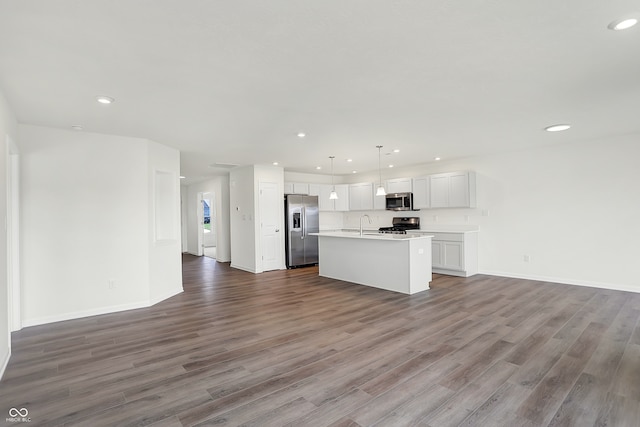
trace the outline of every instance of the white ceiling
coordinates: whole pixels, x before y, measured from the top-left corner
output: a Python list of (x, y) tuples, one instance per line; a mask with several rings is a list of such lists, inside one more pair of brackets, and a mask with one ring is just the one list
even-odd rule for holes
[[(147, 138), (182, 150), (182, 172), (191, 182), (226, 170), (209, 167), (213, 163), (270, 164), (276, 160), (285, 170), (314, 173), (319, 164), (329, 173), (329, 155), (335, 155), (336, 174), (378, 169), (377, 145), (384, 145), (383, 154), (397, 147), (400, 153), (382, 157), (398, 166), (431, 162), (434, 157), (451, 158), (640, 132), (640, 25), (625, 31), (607, 30), (610, 21), (640, 13), (638, 0), (496, 0), (474, 1), (428, 0), (118, 0), (0, 0), (0, 85), (21, 123), (67, 128), (81, 124), (85, 131)], [(554, 123), (572, 123), (572, 130), (551, 134), (541, 129)], [(109, 95), (117, 101), (108, 107), (95, 102), (96, 95)], [(308, 135), (303, 140), (295, 135), (301, 130)]]

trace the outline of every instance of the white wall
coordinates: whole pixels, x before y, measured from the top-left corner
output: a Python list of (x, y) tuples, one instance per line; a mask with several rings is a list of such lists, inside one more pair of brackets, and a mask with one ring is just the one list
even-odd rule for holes
[[(640, 182), (640, 169), (637, 164), (640, 154), (640, 135), (632, 135), (603, 140), (544, 147), (522, 151), (497, 154), (394, 170), (391, 176), (387, 170), (383, 179), (461, 170), (475, 170), (477, 175), (477, 209), (425, 209), (410, 214), (420, 216), (422, 228), (446, 224), (479, 226), (479, 268), (482, 273), (527, 278), (640, 292), (640, 284), (634, 267), (640, 255), (637, 243), (640, 232), (640, 204), (637, 187)], [(344, 213), (345, 227), (356, 227), (361, 213), (372, 214), (375, 227), (389, 225), (396, 213), (384, 211)], [(378, 179), (374, 175), (349, 177), (352, 183)], [(529, 255), (530, 261), (524, 262), (524, 255)]]
[[(313, 174), (284, 171), (284, 181), (287, 182), (312, 183), (319, 184), (332, 184), (332, 178), (330, 174)], [(351, 176), (342, 176), (336, 175), (333, 177), (333, 181), (336, 185), (347, 181), (345, 179)]]
[(180, 193), (181, 215), (180, 222), (181, 220), (181, 249), (183, 253), (188, 252), (188, 187), (184, 185), (180, 185)]
[[(149, 251), (149, 302), (154, 304), (178, 293), (182, 292), (181, 228), (180, 223), (180, 187), (179, 183), (180, 153), (176, 150), (151, 141), (147, 141), (148, 172), (147, 173), (149, 206), (148, 216), (149, 230), (150, 235), (148, 239)], [(170, 177), (170, 181), (161, 190), (165, 193), (159, 195), (158, 181), (156, 178), (159, 174)], [(158, 220), (159, 215), (165, 216), (165, 224), (159, 224)]]
[(230, 182), (230, 225), (231, 247), (231, 266), (240, 269), (251, 272), (257, 272), (257, 268), (255, 256), (256, 241), (255, 226), (255, 213), (254, 166), (246, 166), (232, 169), (229, 176)]
[[(262, 257), (259, 199), (260, 197), (259, 190), (261, 182), (272, 182), (278, 185), (281, 201), (279, 202), (281, 223), (280, 229), (284, 231), (284, 171), (281, 167), (253, 165), (235, 168), (230, 171), (230, 208), (231, 252), (231, 267), (257, 273), (263, 272)], [(284, 233), (281, 233), (281, 268), (285, 268), (284, 256)]]
[(177, 152), (142, 139), (60, 130), (42, 127), (21, 125), (19, 131), (21, 146), (23, 294), (23, 322), (25, 326), (145, 306), (181, 289), (181, 280), (179, 276), (180, 236), (178, 203), (179, 191), (175, 192), (175, 243), (160, 247), (150, 243), (154, 237), (152, 225), (156, 214), (153, 203), (154, 192), (151, 177), (158, 168), (175, 174), (177, 186), (178, 162)]
[[(474, 219), (481, 227), (479, 268), (485, 273), (640, 291), (640, 285), (633, 267), (640, 254), (636, 241), (640, 234), (640, 201), (636, 187), (640, 181), (640, 169), (637, 164), (640, 154), (639, 139), (635, 136), (596, 142), (586, 142), (515, 153), (508, 153), (469, 160), (467, 169), (475, 169), (478, 174), (478, 206), (489, 211), (489, 217), (481, 216), (482, 212), (476, 212)], [(528, 263), (523, 260), (525, 254), (532, 258)]]
[[(10, 357), (11, 351), (11, 343), (9, 315), (10, 313), (8, 295), (9, 291), (7, 277), (8, 273), (7, 262), (7, 244), (0, 244), (0, 378), (2, 377)], [(0, 91), (0, 140), (5, 144), (9, 136), (13, 141), (17, 141), (17, 123), (12, 111), (6, 102), (3, 94)], [(11, 207), (7, 204), (7, 189), (8, 179), (7, 175), (8, 169), (9, 151), (8, 147), (4, 145), (0, 152), (0, 213), (5, 221), (1, 221), (6, 224), (7, 218), (7, 209)], [(7, 232), (6, 227), (0, 227), (0, 242), (7, 242)]]
[(197, 215), (199, 203), (198, 193), (210, 193), (215, 197), (214, 202), (214, 206), (216, 210), (215, 222), (215, 228), (217, 232), (216, 251), (216, 257), (219, 262), (231, 262), (230, 234), (229, 205), (230, 207), (229, 191), (229, 177), (225, 175), (223, 176), (218, 176), (202, 182), (192, 184), (188, 186), (182, 186), (184, 208), (186, 212), (186, 226), (187, 230), (186, 247), (186, 251), (194, 255), (198, 255), (198, 235), (200, 226)]

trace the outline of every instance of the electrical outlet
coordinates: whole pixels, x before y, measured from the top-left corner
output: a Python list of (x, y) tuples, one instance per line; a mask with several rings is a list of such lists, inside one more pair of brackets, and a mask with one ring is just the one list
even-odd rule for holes
[(530, 262), (530, 256), (528, 255), (524, 255), (523, 257), (523, 261), (526, 262)]
[(489, 215), (489, 210), (482, 210), (482, 216), (488, 217)]
[(115, 289), (116, 287), (115, 279), (108, 279), (107, 281), (108, 289)]

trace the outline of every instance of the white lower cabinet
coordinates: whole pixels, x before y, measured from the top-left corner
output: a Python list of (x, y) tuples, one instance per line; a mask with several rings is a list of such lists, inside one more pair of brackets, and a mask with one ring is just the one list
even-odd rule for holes
[(432, 241), (432, 251), (433, 257), (432, 264), (434, 267), (452, 270), (464, 270), (464, 256), (463, 249), (464, 247), (462, 242), (440, 241)]
[(477, 274), (478, 270), (478, 249), (477, 232), (433, 232), (422, 230), (423, 233), (433, 235), (432, 242), (432, 271), (436, 273), (466, 277)]

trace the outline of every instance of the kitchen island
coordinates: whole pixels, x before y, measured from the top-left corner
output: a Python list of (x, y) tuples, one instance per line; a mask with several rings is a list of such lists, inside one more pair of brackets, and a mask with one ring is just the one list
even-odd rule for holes
[(427, 290), (432, 277), (431, 236), (422, 234), (392, 234), (345, 232), (317, 232), (319, 247), (319, 272), (320, 276), (341, 280), (407, 294), (412, 294)]

